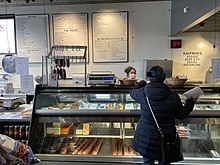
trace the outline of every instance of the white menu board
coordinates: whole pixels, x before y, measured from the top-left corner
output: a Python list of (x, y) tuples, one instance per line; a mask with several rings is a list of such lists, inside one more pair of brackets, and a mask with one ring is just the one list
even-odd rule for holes
[[(86, 13), (66, 13), (64, 14), (53, 14), (53, 21), (54, 45), (58, 45), (77, 46), (87, 46), (88, 49), (88, 14)], [(59, 50), (56, 50), (56, 55), (61, 56), (83, 56), (84, 54), (84, 50), (76, 49), (68, 50), (70, 49), (63, 49)], [(87, 54), (87, 60), (88, 58), (88, 52)]]
[(12, 53), (16, 53), (15, 32), (15, 15), (1, 15), (0, 18), (0, 54)]
[(49, 23), (48, 18), (49, 20), (49, 15), (47, 14), (38, 14), (34, 15), (16, 15), (17, 44), (18, 50), (18, 56), (24, 56), (29, 57), (29, 62), (32, 63), (37, 63), (42, 61), (42, 56), (47, 56), (50, 48), (49, 35)]
[(219, 79), (220, 77), (220, 59), (218, 58), (213, 58), (212, 61), (212, 78), (215, 79)]
[(93, 62), (128, 62), (128, 12), (124, 11), (120, 12), (116, 12), (92, 13), (92, 24), (93, 28), (92, 32), (93, 52)]

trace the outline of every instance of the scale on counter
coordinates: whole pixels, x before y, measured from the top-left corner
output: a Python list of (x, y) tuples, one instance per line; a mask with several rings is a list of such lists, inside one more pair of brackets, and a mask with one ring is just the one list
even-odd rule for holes
[(25, 103), (24, 100), (18, 97), (0, 97), (0, 107), (6, 108), (7, 109), (16, 108), (20, 105)]
[(88, 74), (88, 84), (91, 85), (115, 85), (116, 79), (114, 74)]

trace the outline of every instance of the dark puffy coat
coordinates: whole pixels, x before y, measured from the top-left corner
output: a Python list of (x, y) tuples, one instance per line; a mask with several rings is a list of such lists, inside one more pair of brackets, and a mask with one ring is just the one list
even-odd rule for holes
[(133, 142), (133, 146), (134, 150), (140, 153), (141, 155), (153, 160), (161, 160), (160, 139), (160, 135), (147, 103), (145, 96), (148, 96), (150, 103), (156, 118), (162, 131), (167, 138), (173, 138), (175, 134), (176, 130), (175, 123), (175, 118), (180, 119), (185, 119), (190, 113), (193, 109), (194, 105), (194, 101), (191, 99), (186, 100), (185, 105), (182, 105), (180, 98), (176, 93), (171, 91), (169, 87), (163, 83), (151, 82), (144, 87), (137, 89), (132, 89), (130, 94), (133, 99), (137, 101), (141, 104), (141, 116), (138, 123), (135, 134)]

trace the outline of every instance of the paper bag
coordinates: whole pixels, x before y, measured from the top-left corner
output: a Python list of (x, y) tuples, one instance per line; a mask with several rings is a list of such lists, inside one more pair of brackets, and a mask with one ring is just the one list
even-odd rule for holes
[(196, 101), (200, 95), (204, 93), (200, 87), (198, 86), (196, 87), (195, 87), (192, 89), (191, 89), (184, 93), (182, 94), (188, 99), (194, 99), (192, 100)]

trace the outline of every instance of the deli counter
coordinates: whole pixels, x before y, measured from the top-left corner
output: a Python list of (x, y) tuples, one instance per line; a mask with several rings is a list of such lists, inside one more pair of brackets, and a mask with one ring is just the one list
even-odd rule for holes
[[(107, 87), (102, 86), (70, 87), (50, 87), (37, 85), (35, 93), (29, 140), (29, 144), (36, 155), (43, 162), (80, 162), (89, 163), (100, 162), (114, 164), (123, 162), (127, 164), (142, 164), (142, 157), (132, 149), (132, 141), (134, 133), (140, 114), (140, 105), (131, 98), (129, 94), (132, 87), (115, 86)], [(219, 88), (213, 87), (201, 87), (205, 93), (198, 98), (193, 111), (187, 119), (183, 120), (176, 120), (176, 127), (181, 138), (184, 161), (175, 164), (220, 164), (220, 97)], [(179, 87), (171, 88), (179, 94), (183, 103), (185, 99), (182, 94), (194, 86)]]

